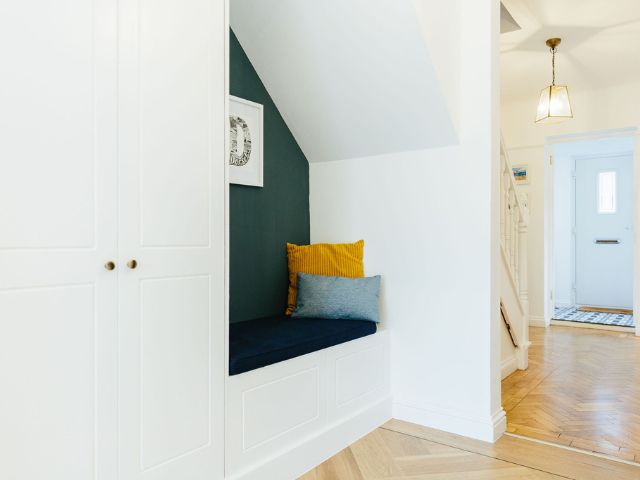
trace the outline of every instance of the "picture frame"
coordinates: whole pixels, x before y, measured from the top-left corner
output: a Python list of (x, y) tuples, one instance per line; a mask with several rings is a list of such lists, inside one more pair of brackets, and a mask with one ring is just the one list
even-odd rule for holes
[(229, 183), (257, 187), (263, 187), (263, 105), (248, 100), (233, 96), (229, 96), (229, 154), (228, 158), (229, 166)]
[(528, 165), (518, 165), (512, 166), (512, 170), (514, 178), (516, 185), (529, 185), (528, 169)]

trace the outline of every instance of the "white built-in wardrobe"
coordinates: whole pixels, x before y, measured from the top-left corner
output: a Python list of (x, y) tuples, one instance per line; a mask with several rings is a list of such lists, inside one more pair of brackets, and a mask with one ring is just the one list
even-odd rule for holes
[(5, 0), (0, 7), (0, 480), (214, 480), (223, 476), (225, 265), (225, 189), (224, 170), (226, 13), (224, 0)]

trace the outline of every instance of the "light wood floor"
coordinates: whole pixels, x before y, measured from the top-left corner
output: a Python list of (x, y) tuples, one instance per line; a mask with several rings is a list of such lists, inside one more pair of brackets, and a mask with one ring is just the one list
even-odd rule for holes
[(446, 480), (452, 479), (485, 480), (581, 479), (636, 480), (640, 478), (640, 467), (635, 466), (510, 436), (504, 436), (494, 444), (478, 441), (396, 420), (392, 420), (301, 477), (301, 480), (423, 480), (431, 479)]
[(508, 431), (525, 436), (614, 456), (627, 460), (640, 462), (640, 339), (631, 334), (579, 328), (553, 326), (547, 329), (531, 327), (530, 331), (529, 370), (516, 372), (502, 381), (502, 403), (507, 415)]

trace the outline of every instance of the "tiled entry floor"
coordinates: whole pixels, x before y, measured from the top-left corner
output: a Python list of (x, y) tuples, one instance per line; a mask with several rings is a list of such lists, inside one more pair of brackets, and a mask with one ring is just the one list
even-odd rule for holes
[(592, 312), (578, 311), (575, 306), (556, 306), (554, 316), (554, 320), (560, 320), (595, 324), (610, 325), (626, 327), (634, 327), (635, 325), (633, 315)]

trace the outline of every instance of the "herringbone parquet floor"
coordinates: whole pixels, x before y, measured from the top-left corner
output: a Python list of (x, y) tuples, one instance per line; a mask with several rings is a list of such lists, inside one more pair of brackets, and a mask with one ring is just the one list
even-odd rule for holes
[(529, 437), (614, 456), (640, 463), (640, 339), (633, 334), (568, 327), (553, 326), (547, 329), (531, 327), (530, 331), (529, 370), (517, 371), (502, 381), (502, 403), (507, 415), (508, 431)]
[(303, 476), (299, 480), (353, 480), (450, 479), (458, 479), (463, 478), (480, 480), (499, 479), (503, 480), (510, 479), (561, 479), (557, 476), (493, 458), (458, 449), (401, 433), (380, 428), (366, 436), (348, 448), (343, 450), (328, 461)]
[(301, 477), (300, 480), (520, 480), (557, 479), (596, 480), (638, 480), (640, 476), (640, 466), (634, 466), (587, 454), (511, 436), (504, 436), (493, 444), (475, 440), (397, 420), (391, 420), (384, 425), (356, 442)]

